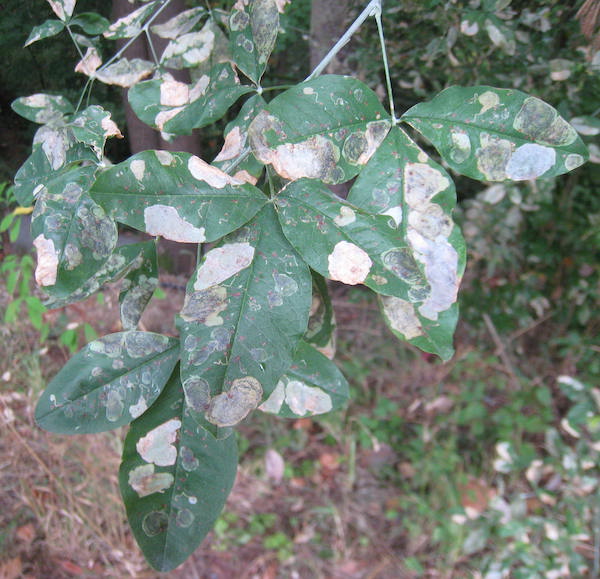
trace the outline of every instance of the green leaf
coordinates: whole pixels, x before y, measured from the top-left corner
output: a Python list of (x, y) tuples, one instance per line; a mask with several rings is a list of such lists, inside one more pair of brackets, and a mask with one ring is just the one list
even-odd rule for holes
[(123, 328), (127, 330), (136, 328), (144, 310), (158, 286), (158, 260), (155, 240), (137, 244), (140, 250), (130, 270), (124, 280), (119, 297), (121, 318)]
[(132, 38), (138, 35), (142, 32), (145, 19), (152, 13), (157, 2), (153, 1), (135, 10), (111, 24), (103, 34), (105, 38), (113, 40), (127, 38)]
[(195, 549), (211, 529), (222, 509), (234, 483), (237, 469), (237, 448), (235, 436), (217, 440), (191, 420), (185, 406), (181, 383), (176, 371), (169, 381), (158, 401), (141, 417), (133, 422), (125, 440), (119, 478), (120, 488), (133, 534), (149, 563), (158, 571), (170, 571), (183, 562)]
[(233, 8), (229, 17), (230, 47), (234, 63), (248, 78), (258, 85), (265, 70), (270, 55), (275, 45), (279, 27), (279, 14), (276, 0), (255, 0), (249, 4), (245, 3), (237, 3)]
[(333, 195), (325, 185), (315, 180), (301, 179), (287, 185), (275, 200), (284, 234), (311, 267), (325, 277), (351, 285), (363, 283), (378, 293), (395, 296), (404, 299), (422, 299), (430, 289), (424, 272), (403, 239), (394, 228), (390, 227), (388, 217), (367, 213)]
[(21, 97), (12, 102), (11, 107), (17, 114), (33, 122), (40, 124), (45, 124), (55, 120), (60, 119), (66, 114), (73, 112), (73, 105), (64, 97), (40, 93), (25, 97)]
[[(129, 244), (117, 247), (100, 269), (73, 292), (65, 296), (58, 297), (52, 296), (45, 304), (50, 310), (83, 300), (96, 293), (104, 285), (118, 280), (127, 275), (135, 276), (137, 270), (147, 271), (148, 265), (148, 260), (152, 258), (151, 254), (152, 250), (146, 246), (155, 244), (151, 241), (133, 244)], [(135, 285), (130, 287), (135, 291)]]
[(198, 243), (214, 241), (236, 229), (252, 218), (267, 200), (263, 193), (256, 188), (235, 179), (188, 153), (172, 153), (165, 151), (144, 151), (100, 174), (91, 190), (91, 196), (118, 221), (142, 231), (176, 241)]
[(456, 296), (465, 264), (465, 245), (459, 228), (452, 222), (452, 212), (456, 203), (456, 193), (451, 178), (441, 166), (433, 162), (401, 129), (394, 127), (355, 182), (348, 195), (348, 201), (361, 209), (389, 217), (389, 224), (409, 250), (412, 258), (424, 271), (430, 291), (424, 294), (418, 287), (408, 294), (408, 300), (400, 297), (382, 298), (380, 302), (386, 321), (395, 334), (425, 350), (439, 355), (444, 359), (451, 358), (453, 351), (452, 344), (453, 332), (457, 319)]
[(279, 378), (291, 365), (294, 351), (307, 326), (311, 299), (311, 281), (309, 269), (282, 234), (273, 209), (270, 204), (262, 210), (251, 223), (206, 254), (189, 283), (183, 308), (176, 322), (182, 339), (181, 375), (189, 409), (200, 424), (222, 428), (232, 426), (241, 420), (273, 391)]
[(40, 40), (57, 35), (64, 29), (64, 23), (59, 20), (49, 19), (44, 22), (44, 23), (33, 28), (24, 45), (26, 47)]
[(70, 171), (70, 178), (63, 190), (54, 187), (44, 189), (39, 195), (32, 217), (31, 232), (37, 252), (36, 280), (51, 296), (64, 297), (75, 291), (101, 268), (111, 254), (117, 243), (117, 228), (114, 222), (97, 203), (90, 198), (87, 192), (96, 167), (84, 167)]
[(251, 87), (241, 86), (229, 62), (217, 65), (210, 70), (210, 76), (202, 75), (192, 86), (173, 80), (170, 76), (138, 83), (129, 90), (128, 96), (131, 107), (139, 118), (148, 125), (171, 134), (190, 134), (194, 128), (200, 128), (210, 124), (221, 118), (227, 111), (242, 95), (253, 91)]
[(117, 125), (111, 119), (111, 113), (97, 105), (92, 105), (74, 117), (68, 125), (72, 131), (76, 140), (91, 147), (99, 160), (103, 159), (104, 146), (108, 137), (122, 137)]
[(469, 88), (451, 87), (441, 92), (429, 102), (417, 104), (401, 117), (430, 140), (443, 158), (453, 170), (475, 179), (493, 181), (511, 180), (515, 181), (557, 176), (574, 169), (584, 163), (588, 155), (586, 147), (574, 129), (549, 105), (541, 100), (514, 89), (499, 89), (483, 86)]
[(279, 380), (276, 387), (266, 401), (258, 409), (283, 417), (294, 418), (317, 415), (340, 409), (347, 404), (349, 397), (349, 387), (347, 381), (334, 363), (314, 348), (304, 342), (300, 342), (291, 367)]
[(64, 434), (96, 433), (112, 429), (129, 423), (140, 415), (155, 402), (176, 365), (179, 353), (179, 343), (176, 339), (149, 332), (128, 331), (110, 334), (90, 343), (70, 359), (49, 384), (37, 404), (35, 416), (39, 425), (49, 431)]
[(328, 358), (333, 359), (336, 347), (336, 326), (335, 315), (325, 278), (315, 272), (312, 272), (313, 282), (313, 292), (311, 310), (308, 324), (308, 328), (304, 336), (304, 341), (311, 345)]
[(91, 12), (85, 12), (78, 15), (70, 21), (70, 26), (78, 26), (82, 28), (85, 33), (92, 35), (99, 35), (106, 31), (110, 27), (110, 22), (105, 18), (99, 14)]
[[(225, 139), (224, 145), (212, 164), (228, 174), (234, 163), (236, 174), (241, 179), (252, 183), (248, 175), (257, 180), (265, 167), (248, 150), (248, 127), (257, 114), (265, 108), (266, 104), (261, 95), (255, 95), (247, 99), (236, 118), (226, 126), (224, 133)], [(248, 155), (243, 161), (239, 162), (239, 156), (248, 152)]]
[(376, 94), (361, 82), (353, 78), (331, 75), (325, 75), (297, 85), (278, 96), (256, 117), (249, 129), (250, 143), (257, 159), (266, 164), (271, 164), (277, 173), (286, 179), (294, 180), (304, 177), (319, 179), (327, 183), (340, 183), (355, 177), (377, 149), (389, 130), (391, 123)]
[(164, 23), (151, 26), (151, 31), (159, 37), (171, 40), (185, 34), (194, 28), (194, 27), (206, 13), (206, 9), (202, 7), (196, 7), (184, 11), (178, 14)]

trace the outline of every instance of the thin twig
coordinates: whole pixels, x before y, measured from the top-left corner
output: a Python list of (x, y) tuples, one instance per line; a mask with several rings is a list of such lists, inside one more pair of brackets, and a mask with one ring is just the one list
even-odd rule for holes
[(322, 60), (313, 71), (304, 81), (311, 80), (319, 76), (340, 51), (349, 41), (354, 34), (369, 17), (374, 16), (381, 12), (381, 0), (371, 0), (367, 6), (360, 14), (349, 28)]
[(499, 356), (509, 376), (514, 387), (519, 387), (519, 382), (512, 363), (504, 345), (490, 317), (487, 313), (483, 313), (483, 320), (496, 346), (496, 350), (495, 354)]

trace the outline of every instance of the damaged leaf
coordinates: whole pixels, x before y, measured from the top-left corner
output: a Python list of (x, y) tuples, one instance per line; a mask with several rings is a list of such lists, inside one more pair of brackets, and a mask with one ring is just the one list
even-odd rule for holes
[(176, 37), (170, 41), (163, 52), (160, 60), (162, 66), (169, 68), (182, 69), (187, 68), (196, 67), (204, 63), (210, 59), (215, 45), (216, 36), (212, 22), (209, 21), (200, 31), (186, 33)]
[(133, 422), (125, 440), (119, 476), (120, 491), (126, 507), (128, 519), (138, 544), (151, 565), (159, 571), (170, 571), (182, 563), (195, 549), (211, 529), (222, 509), (234, 483), (237, 469), (237, 446), (235, 436), (217, 440), (193, 421), (186, 409), (181, 382), (177, 370), (171, 377), (158, 401), (142, 416)]
[(115, 123), (111, 118), (111, 113), (105, 110), (101, 106), (93, 105), (84, 110), (73, 118), (69, 124), (70, 127), (76, 140), (90, 146), (95, 153), (99, 161), (103, 160), (104, 152), (104, 148), (107, 138), (112, 137), (123, 138), (123, 136)]
[(113, 40), (127, 38), (132, 38), (140, 34), (143, 28), (144, 22), (154, 9), (157, 3), (155, 2), (149, 2), (149, 3), (135, 10), (111, 24), (103, 34), (104, 38)]
[(408, 299), (417, 292), (419, 296), (429, 291), (425, 273), (404, 240), (389, 224), (389, 217), (371, 214), (351, 205), (332, 194), (324, 184), (313, 180), (301, 179), (288, 184), (275, 200), (281, 225), (285, 235), (311, 267), (325, 277), (350, 285), (364, 284), (378, 293)]
[(227, 111), (242, 95), (252, 91), (250, 87), (240, 85), (230, 63), (217, 64), (210, 71), (210, 76), (203, 75), (191, 85), (173, 80), (170, 76), (154, 79), (139, 83), (132, 87), (128, 93), (129, 103), (136, 114), (143, 122), (162, 131), (172, 134), (190, 134), (194, 128), (200, 128), (210, 124), (221, 118)]
[[(261, 95), (254, 95), (244, 103), (237, 117), (225, 127), (223, 147), (212, 163), (227, 173), (235, 162), (235, 176), (240, 179), (252, 183), (257, 181), (263, 170), (263, 164), (256, 160), (253, 154), (248, 151), (248, 129), (250, 124), (259, 112), (267, 105)], [(248, 157), (239, 163), (239, 156), (248, 152)]]
[(239, 422), (273, 390), (279, 378), (291, 365), (294, 351), (307, 326), (311, 297), (311, 281), (309, 269), (282, 234), (271, 206), (267, 206), (244, 228), (228, 237), (217, 247), (207, 252), (188, 285), (184, 306), (177, 320), (182, 342), (181, 373), (187, 404), (192, 415), (207, 428), (224, 428)]
[(234, 5), (229, 17), (230, 47), (233, 59), (238, 69), (242, 71), (248, 78), (258, 85), (266, 68), (267, 62), (275, 44), (279, 27), (279, 13), (276, 0), (254, 0), (250, 2), (240, 0)]
[(24, 45), (26, 47), (40, 40), (54, 36), (60, 33), (64, 28), (64, 23), (59, 20), (49, 19), (42, 24), (33, 28)]
[(152, 297), (158, 285), (158, 260), (156, 244), (153, 240), (143, 243), (135, 244), (139, 251), (124, 279), (119, 296), (120, 310), (122, 325), (125, 330), (136, 329), (144, 310)]
[(516, 181), (534, 179), (538, 177), (553, 177), (570, 171), (583, 164), (588, 156), (587, 150), (574, 128), (565, 121), (554, 108), (541, 100), (514, 89), (499, 89), (483, 86), (469, 88), (451, 87), (441, 92), (429, 102), (417, 104), (404, 114), (402, 118), (429, 139), (449, 166), (457, 172), (478, 180), (497, 181), (511, 180)]
[(16, 113), (30, 121), (40, 124), (45, 124), (55, 120), (60, 119), (74, 110), (73, 105), (65, 98), (59, 95), (58, 96), (39, 93), (25, 97), (21, 97), (15, 100), (11, 103), (11, 107)]
[[(44, 187), (39, 194), (32, 216), (31, 230), (32, 236), (37, 242), (36, 247), (43, 248), (43, 252), (38, 251), (36, 279), (46, 292), (57, 297), (64, 297), (75, 291), (104, 265), (115, 247), (117, 240), (117, 230), (116, 225), (103, 209), (90, 198), (87, 192), (96, 167), (84, 167), (70, 172), (68, 180), (63, 188), (58, 188), (62, 181), (54, 181), (51, 188)], [(52, 247), (52, 253), (47, 249)]]
[(62, 434), (77, 434), (101, 432), (119, 427), (129, 423), (146, 411), (158, 397), (174, 368), (179, 354), (179, 340), (154, 333), (130, 331), (110, 334), (91, 342), (71, 358), (47, 386), (37, 404), (35, 416), (37, 423), (46, 430)]
[(151, 27), (151, 31), (159, 37), (172, 40), (183, 35), (192, 30), (197, 23), (206, 14), (206, 10), (202, 7), (197, 7), (181, 12), (162, 24), (156, 24)]
[(292, 366), (280, 379), (275, 388), (259, 409), (283, 417), (294, 418), (311, 416), (341, 409), (346, 405), (349, 399), (349, 387), (347, 381), (334, 363), (305, 342), (301, 341), (296, 352)]
[(136, 84), (153, 73), (155, 66), (152, 62), (141, 59), (135, 59), (129, 60), (126, 58), (122, 58), (112, 64), (99, 68), (95, 74), (95, 78), (106, 84), (115, 85), (127, 88)]
[[(74, 291), (68, 295), (59, 297), (52, 296), (43, 304), (49, 309), (59, 308), (86, 299), (97, 292), (106, 284), (118, 281), (125, 276), (136, 277), (136, 270), (150, 270), (148, 261), (153, 259), (153, 250), (148, 246), (156, 244), (151, 241), (132, 244), (128, 244), (117, 247), (98, 271), (84, 282)], [(128, 289), (135, 289), (135, 285), (122, 288), (123, 299)], [(147, 280), (153, 280), (150, 276)]]
[(250, 141), (254, 155), (263, 163), (272, 165), (274, 170), (285, 179), (294, 180), (304, 177), (321, 180), (326, 183), (342, 183), (356, 176), (372, 156), (389, 131), (391, 123), (376, 94), (358, 80), (350, 77), (324, 75), (291, 88), (272, 100), (251, 124), (249, 131)]
[(406, 299), (399, 296), (380, 299), (384, 317), (395, 334), (429, 352), (435, 353), (447, 360), (452, 354), (452, 336), (457, 317), (457, 294), (465, 264), (465, 246), (460, 231), (451, 218), (456, 202), (456, 193), (451, 178), (441, 166), (434, 162), (400, 128), (393, 128), (384, 142), (359, 176), (349, 192), (348, 201), (364, 210), (389, 217), (388, 225), (409, 250), (409, 256), (424, 274), (423, 283), (414, 283)]
[(91, 190), (92, 197), (117, 221), (149, 234), (181, 242), (199, 243), (216, 240), (236, 229), (253, 217), (266, 201), (264, 194), (253, 186), (233, 178), (189, 153), (173, 153), (159, 150), (142, 152), (100, 174)]

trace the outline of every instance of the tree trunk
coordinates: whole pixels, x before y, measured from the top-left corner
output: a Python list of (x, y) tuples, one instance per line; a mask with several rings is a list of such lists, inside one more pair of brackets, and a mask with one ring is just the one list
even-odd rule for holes
[[(141, 151), (151, 149), (161, 149), (175, 151), (187, 151), (199, 156), (200, 150), (198, 138), (194, 135), (175, 137), (170, 143), (161, 138), (160, 133), (139, 120), (129, 104), (127, 97), (127, 89), (123, 89), (123, 98), (127, 127), (127, 135), (131, 153), (134, 154)], [(127, 59), (139, 58), (152, 61), (152, 56), (145, 36), (140, 36), (127, 50), (124, 55)], [(132, 5), (128, 0), (113, 0), (112, 11), (112, 21), (127, 15), (138, 7), (137, 3)], [(185, 0), (174, 0), (161, 14), (156, 22), (163, 22), (185, 9)], [(158, 55), (162, 53), (167, 42), (165, 40), (152, 35), (153, 43)], [(190, 83), (188, 71), (174, 71), (168, 71), (178, 80)], [(120, 40), (116, 42), (119, 48), (123, 46), (126, 40)]]
[[(312, 0), (310, 30), (310, 51), (311, 71), (315, 68), (344, 33), (351, 17), (352, 7), (352, 0)], [(343, 63), (345, 50), (343, 49), (327, 67), (326, 72), (331, 73), (338, 73), (345, 72)]]

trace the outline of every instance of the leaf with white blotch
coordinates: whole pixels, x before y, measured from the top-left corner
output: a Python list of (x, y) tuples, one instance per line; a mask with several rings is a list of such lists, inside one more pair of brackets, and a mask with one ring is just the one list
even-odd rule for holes
[(138, 35), (142, 32), (144, 23), (147, 18), (152, 12), (157, 2), (151, 2), (143, 6), (120, 18), (110, 25), (103, 35), (105, 38), (113, 40), (127, 38), (132, 38)]
[(38, 196), (32, 217), (31, 231), (37, 254), (36, 281), (50, 296), (65, 297), (77, 290), (82, 284), (100, 270), (114, 250), (117, 240), (117, 228), (115, 223), (98, 204), (89, 197), (87, 190), (93, 178), (95, 167), (82, 167), (71, 172), (71, 178), (62, 189), (56, 188), (56, 183), (43, 189)]
[(279, 13), (276, 0), (254, 0), (250, 3), (242, 1), (237, 2), (234, 6), (229, 17), (230, 47), (235, 64), (249, 79), (258, 85), (266, 68), (267, 62), (275, 44), (279, 28)]
[(291, 367), (279, 380), (276, 387), (259, 409), (282, 417), (293, 418), (312, 416), (338, 410), (346, 405), (349, 399), (349, 386), (344, 376), (333, 362), (314, 348), (302, 341), (297, 350)]
[(211, 529), (223, 507), (235, 480), (237, 469), (237, 448), (235, 436), (217, 440), (191, 420), (185, 405), (180, 379), (175, 371), (157, 402), (142, 416), (132, 423), (124, 443), (119, 479), (120, 488), (133, 534), (149, 563), (158, 571), (170, 571), (182, 563), (196, 548)]
[(73, 106), (65, 97), (39, 93), (25, 97), (21, 97), (12, 102), (11, 107), (17, 114), (33, 122), (40, 124), (45, 124), (60, 119), (74, 110)]
[(75, 8), (76, 0), (47, 0), (55, 14), (63, 21), (68, 20), (71, 16)]
[[(244, 103), (237, 117), (226, 126), (224, 133), (224, 144), (220, 152), (213, 161), (213, 165), (228, 173), (235, 162), (236, 177), (248, 182), (256, 182), (264, 169), (264, 165), (257, 160), (252, 153), (248, 151), (248, 128), (251, 122), (266, 105), (261, 95), (254, 95)], [(239, 163), (239, 156), (247, 152), (250, 154)]]
[(358, 208), (337, 197), (323, 183), (313, 180), (301, 179), (288, 184), (275, 199), (280, 222), (285, 236), (313, 269), (325, 277), (350, 285), (365, 284), (377, 293), (409, 299), (409, 295), (426, 293), (429, 289), (425, 275), (406, 243), (388, 223), (390, 219), (385, 216), (372, 214)]
[(64, 24), (61, 20), (48, 19), (44, 23), (33, 28), (24, 45), (26, 47), (40, 40), (54, 36), (60, 33), (64, 28)]
[(149, 234), (181, 242), (198, 243), (214, 241), (236, 229), (251, 219), (268, 200), (259, 189), (235, 179), (197, 157), (187, 153), (173, 153), (165, 151), (144, 151), (133, 156), (128, 160), (110, 168), (99, 175), (91, 190), (91, 195), (117, 221)]
[(279, 95), (268, 104), (267, 108), (256, 117), (249, 129), (250, 143), (257, 159), (266, 164), (271, 164), (277, 173), (286, 179), (293, 180), (305, 177), (322, 180), (327, 183), (340, 183), (355, 177), (369, 160), (390, 129), (391, 123), (376, 94), (355, 78), (332, 75), (324, 75), (309, 81), (301, 83)]
[(131, 331), (110, 334), (89, 343), (68, 361), (45, 389), (36, 407), (35, 417), (38, 424), (46, 430), (63, 434), (80, 434), (107, 431), (129, 423), (139, 416), (155, 402), (176, 365), (179, 352), (179, 340), (155, 333)]
[(79, 26), (86, 33), (94, 36), (101, 34), (109, 28), (110, 22), (105, 18), (99, 14), (91, 12), (85, 12), (78, 15), (69, 22), (69, 26)]
[(105, 284), (115, 282), (125, 276), (135, 276), (138, 269), (148, 269), (147, 260), (152, 259), (151, 250), (147, 246), (156, 242), (151, 241), (133, 244), (128, 244), (117, 247), (98, 271), (84, 282), (73, 292), (65, 296), (57, 297), (51, 296), (44, 304), (48, 309), (59, 308), (69, 304), (84, 300), (99, 291)]
[(307, 331), (304, 336), (304, 341), (315, 348), (329, 359), (333, 359), (335, 355), (336, 345), (336, 326), (335, 315), (325, 278), (316, 272), (312, 272), (313, 282), (313, 292), (311, 308)]
[(186, 68), (196, 67), (209, 60), (214, 49), (216, 36), (215, 31), (215, 25), (209, 20), (201, 30), (184, 34), (171, 40), (165, 48), (160, 59), (162, 67), (181, 69)]
[(135, 329), (146, 307), (158, 286), (158, 267), (156, 241), (149, 241), (135, 245), (139, 247), (139, 252), (133, 265), (125, 276), (119, 297), (121, 321), (124, 329)]
[(307, 327), (311, 298), (311, 278), (309, 268), (282, 234), (272, 206), (268, 205), (246, 227), (228, 237), (218, 246), (206, 253), (189, 283), (184, 304), (176, 323), (181, 335), (181, 375), (189, 409), (197, 421), (219, 437), (219, 430), (235, 425), (260, 404), (263, 398), (271, 393), (280, 377), (291, 365), (294, 352)]
[(252, 91), (250, 87), (240, 85), (230, 63), (217, 64), (210, 72), (210, 76), (203, 75), (191, 85), (176, 81), (169, 76), (139, 83), (131, 88), (128, 94), (130, 105), (138, 117), (145, 123), (162, 131), (173, 134), (190, 134), (194, 128), (200, 128), (210, 124), (221, 118), (227, 111), (242, 95)]
[(457, 293), (465, 263), (465, 247), (460, 230), (452, 221), (452, 212), (456, 203), (456, 193), (451, 178), (441, 166), (433, 162), (401, 129), (394, 127), (353, 185), (348, 196), (348, 202), (369, 212), (389, 217), (389, 226), (409, 249), (412, 257), (424, 272), (429, 290), (425, 292), (418, 289), (409, 293), (408, 298), (383, 298), (381, 302), (385, 319), (395, 334), (429, 352), (435, 353), (447, 360), (452, 354), (452, 337), (457, 318), (456, 303)]
[(443, 91), (428, 102), (417, 104), (404, 114), (401, 118), (429, 139), (449, 166), (457, 172), (478, 180), (499, 181), (511, 180), (516, 181), (534, 179), (538, 177), (553, 177), (574, 169), (584, 163), (588, 155), (587, 150), (574, 128), (561, 117), (554, 108), (541, 100), (514, 89), (500, 89), (484, 86), (466, 88), (451, 87)]
[(95, 78), (106, 84), (115, 85), (127, 88), (139, 82), (153, 73), (155, 66), (152, 62), (141, 59), (135, 59), (129, 60), (126, 58), (122, 58), (112, 64), (101, 68), (96, 71)]
[(158, 24), (151, 26), (151, 31), (159, 37), (172, 40), (192, 30), (206, 13), (206, 10), (202, 7), (196, 7), (184, 11), (178, 14), (164, 23)]
[(122, 138), (123, 136), (114, 122), (111, 118), (111, 113), (97, 105), (92, 105), (76, 115), (69, 124), (70, 127), (76, 140), (90, 146), (96, 154), (99, 160), (102, 160), (104, 148), (107, 138), (112, 137)]

